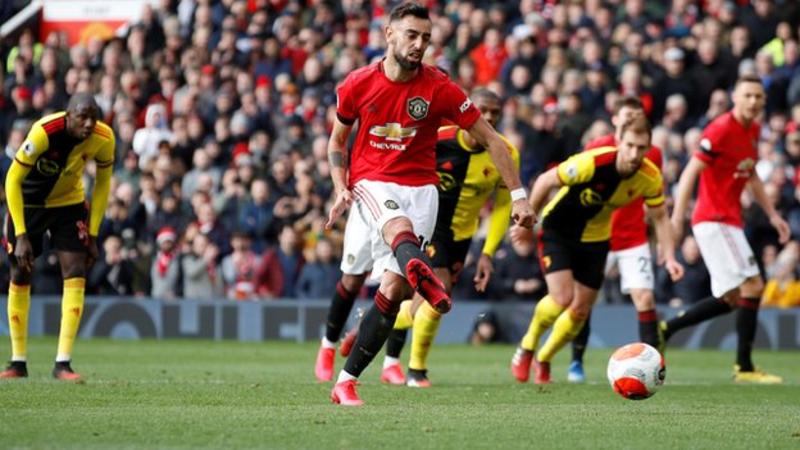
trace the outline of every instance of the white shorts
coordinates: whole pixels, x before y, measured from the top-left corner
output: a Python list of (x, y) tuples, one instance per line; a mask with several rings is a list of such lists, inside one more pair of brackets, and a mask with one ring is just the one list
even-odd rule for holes
[(423, 246), (430, 241), (435, 226), (438, 209), (438, 194), (437, 189), (434, 185), (414, 186), (403, 186), (395, 183), (364, 180), (359, 180), (353, 189), (357, 202), (364, 212), (364, 217), (370, 225), (371, 256), (374, 263), (371, 278), (379, 280), (384, 271), (390, 271), (402, 275), (401, 271), (389, 243), (385, 242), (382, 235), (383, 226), (390, 220), (399, 217), (406, 217), (411, 221), (414, 233), (419, 237)]
[(712, 294), (717, 298), (738, 287), (749, 278), (759, 275), (759, 271), (754, 254), (741, 228), (718, 222), (703, 222), (695, 225), (692, 229), (703, 259), (710, 275)]
[(367, 217), (368, 212), (359, 202), (355, 202), (350, 209), (345, 229), (343, 246), (342, 259), (340, 266), (342, 273), (350, 275), (360, 275), (366, 273), (372, 269), (373, 263), (371, 251), (371, 241), (372, 227)]
[(620, 273), (621, 283), (621, 292), (626, 295), (630, 293), (631, 289), (654, 289), (654, 276), (651, 251), (648, 243), (645, 243), (638, 246), (622, 250), (609, 252), (606, 264), (606, 274), (615, 265), (617, 265)]

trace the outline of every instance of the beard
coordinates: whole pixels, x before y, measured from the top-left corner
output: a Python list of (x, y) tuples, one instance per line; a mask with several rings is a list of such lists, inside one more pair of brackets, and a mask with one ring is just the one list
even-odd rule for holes
[(403, 70), (412, 71), (417, 69), (421, 66), (421, 62), (415, 62), (411, 61), (397, 51), (393, 55), (398, 64)]
[(618, 170), (619, 175), (623, 178), (628, 178), (634, 175), (641, 167), (642, 163), (640, 162), (641, 163), (627, 165), (622, 169), (624, 170)]

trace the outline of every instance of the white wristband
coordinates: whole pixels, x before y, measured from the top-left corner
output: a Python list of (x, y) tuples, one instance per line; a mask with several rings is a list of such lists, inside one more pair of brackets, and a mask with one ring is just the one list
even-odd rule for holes
[(524, 187), (520, 187), (511, 191), (510, 193), (512, 201), (522, 200), (526, 200), (527, 199), (527, 195), (526, 191)]

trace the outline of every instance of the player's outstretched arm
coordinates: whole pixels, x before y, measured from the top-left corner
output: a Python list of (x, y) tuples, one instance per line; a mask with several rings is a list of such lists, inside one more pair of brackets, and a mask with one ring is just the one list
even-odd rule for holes
[(347, 140), (351, 131), (352, 127), (341, 122), (337, 118), (334, 122), (333, 128), (328, 145), (328, 155), (332, 180), (334, 185), (334, 189), (336, 196), (334, 204), (329, 213), (328, 220), (325, 226), (329, 230), (336, 221), (349, 207), (353, 201), (353, 197), (347, 186)]
[(790, 228), (788, 224), (775, 209), (768, 197), (765, 191), (763, 183), (754, 171), (748, 182), (748, 185), (755, 200), (764, 211), (768, 217), (771, 225), (775, 228), (779, 235), (779, 242), (782, 244), (787, 243), (791, 236)]
[(520, 181), (519, 172), (516, 168), (507, 146), (494, 129), (486, 120), (481, 117), (467, 130), (481, 145), (489, 151), (493, 162), (497, 168), (505, 184), (511, 192), (512, 204), (512, 217), (516, 224), (530, 228), (536, 220), (528, 204), (525, 190)]
[(647, 211), (649, 216), (652, 221), (665, 263), (665, 267), (674, 282), (682, 278), (684, 271), (682, 266), (675, 258), (675, 237), (667, 213), (666, 206), (663, 204), (656, 206), (648, 206)]
[(675, 241), (680, 241), (683, 234), (683, 227), (687, 208), (699, 174), (707, 167), (706, 163), (693, 156), (683, 171), (679, 180), (677, 191), (674, 200), (674, 205), (671, 219)]

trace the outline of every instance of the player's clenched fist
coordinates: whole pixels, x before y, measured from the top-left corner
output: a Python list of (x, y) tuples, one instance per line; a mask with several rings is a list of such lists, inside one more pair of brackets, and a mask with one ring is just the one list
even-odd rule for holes
[(531, 228), (536, 221), (534, 213), (527, 199), (518, 199), (512, 203), (512, 219), (516, 225), (527, 228)]
[(665, 263), (665, 267), (669, 273), (670, 277), (673, 282), (679, 280), (683, 277), (684, 273), (684, 269), (682, 265), (673, 258), (667, 259)]

